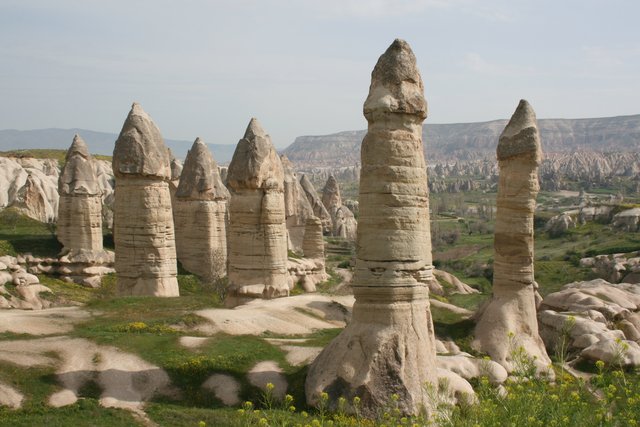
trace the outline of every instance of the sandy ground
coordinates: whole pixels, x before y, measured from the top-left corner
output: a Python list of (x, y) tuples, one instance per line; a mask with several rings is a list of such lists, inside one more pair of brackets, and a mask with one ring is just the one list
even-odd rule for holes
[(74, 325), (89, 318), (90, 314), (86, 311), (77, 307), (62, 307), (43, 310), (0, 310), (0, 332), (24, 333), (32, 335), (43, 335), (62, 334), (67, 333), (73, 330)]
[(266, 332), (283, 335), (300, 335), (309, 334), (317, 330), (331, 328), (344, 327), (349, 316), (354, 300), (353, 296), (327, 296), (316, 294), (307, 294), (285, 298), (281, 298), (270, 300), (256, 300), (232, 309), (209, 309), (196, 312), (196, 314), (207, 319), (208, 323), (198, 326), (197, 331), (211, 335), (221, 332), (233, 335), (260, 335)]
[(0, 361), (7, 362), (23, 366), (44, 365), (57, 367), (56, 372), (61, 389), (49, 397), (49, 404), (55, 407), (65, 406), (77, 402), (79, 390), (89, 381), (95, 381), (103, 390), (99, 401), (103, 406), (128, 409), (142, 415), (143, 402), (157, 394), (167, 394), (171, 392), (170, 381), (165, 371), (145, 361), (136, 355), (124, 352), (114, 347), (100, 346), (88, 340), (62, 336), (35, 339), (3, 341), (0, 351)]

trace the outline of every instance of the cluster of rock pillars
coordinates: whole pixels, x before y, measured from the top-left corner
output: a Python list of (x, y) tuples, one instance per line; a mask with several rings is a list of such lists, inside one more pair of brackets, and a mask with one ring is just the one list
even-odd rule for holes
[[(321, 392), (327, 392), (333, 405), (339, 397), (361, 397), (364, 412), (372, 413), (395, 392), (402, 412), (415, 413), (430, 405), (426, 383), (437, 384), (436, 345), (429, 300), (429, 283), (434, 281), (431, 246), (428, 187), (422, 137), (422, 123), (428, 114), (423, 85), (413, 52), (405, 41), (396, 39), (376, 63), (364, 109), (369, 128), (362, 144), (357, 237), (353, 215), (342, 203), (337, 182), (331, 176), (320, 198), (307, 178), (297, 179), (291, 162), (278, 156), (269, 137), (255, 118), (251, 120), (223, 178), (208, 148), (199, 138), (194, 142), (181, 171), (166, 147), (157, 126), (138, 104), (134, 103), (116, 142), (113, 157), (115, 184), (114, 234), (117, 287), (120, 295), (178, 296), (177, 259), (188, 270), (208, 280), (228, 276), (227, 298), (237, 304), (252, 298), (286, 297), (299, 280), (306, 290), (313, 291), (317, 282), (325, 280), (323, 232), (357, 239), (355, 271), (352, 286), (355, 298), (352, 320), (311, 364), (306, 381), (306, 393), (311, 404)], [(533, 222), (541, 148), (535, 113), (523, 99), (500, 137), (497, 150), (500, 172), (497, 202), (493, 296), (477, 316), (475, 345), (508, 371), (513, 370), (508, 335), (514, 338), (535, 361), (539, 372), (547, 371), (550, 361), (538, 330), (537, 311), (539, 300), (533, 273)], [(102, 252), (101, 203), (95, 168), (85, 142), (75, 137), (59, 180), (60, 202), (58, 236), (65, 253)], [(288, 260), (288, 248), (303, 252), (306, 261)]]

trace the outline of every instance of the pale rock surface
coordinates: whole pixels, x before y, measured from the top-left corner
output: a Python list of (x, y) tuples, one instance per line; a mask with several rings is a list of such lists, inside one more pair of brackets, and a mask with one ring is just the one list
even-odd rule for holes
[(432, 276), (431, 245), (426, 168), (422, 145), (422, 123), (427, 114), (423, 85), (413, 53), (407, 43), (397, 39), (379, 59), (373, 71), (369, 94), (364, 104), (364, 111), (369, 127), (361, 147), (360, 220), (358, 225), (357, 258), (353, 286), (355, 301), (351, 323), (322, 351), (309, 368), (305, 388), (308, 404), (316, 404), (320, 392), (328, 392), (331, 407), (342, 396), (349, 400), (356, 396), (361, 397), (362, 413), (370, 417), (396, 393), (400, 410), (404, 413), (415, 414), (430, 404), (425, 387), (428, 383), (437, 384), (435, 340), (429, 305), (427, 282)]
[(13, 409), (19, 409), (22, 405), (24, 398), (23, 394), (17, 390), (10, 386), (0, 382), (0, 406), (4, 406)]
[(202, 385), (202, 387), (213, 392), (215, 397), (221, 401), (225, 406), (234, 406), (240, 404), (240, 399), (239, 395), (241, 388), (240, 383), (232, 376), (224, 374), (212, 374)]
[(495, 225), (493, 294), (490, 300), (478, 314), (474, 345), (508, 370), (513, 371), (511, 356), (516, 347), (521, 347), (534, 360), (538, 373), (550, 373), (548, 367), (551, 362), (538, 332), (536, 305), (536, 290), (533, 267), (534, 235), (534, 212), (539, 189), (538, 170), (542, 154), (535, 113), (527, 101), (522, 99), (500, 137), (497, 150), (500, 172), (498, 189), (496, 221)]
[(305, 229), (308, 219), (314, 216), (314, 212), (298, 179), (293, 164), (283, 154), (280, 158), (282, 164), (284, 175), (285, 216), (288, 235), (289, 248), (294, 251), (301, 252), (305, 236)]
[(233, 305), (251, 298), (271, 298), (289, 296), (289, 277), (287, 273), (287, 233), (285, 219), (284, 190), (284, 174), (281, 162), (271, 141), (256, 119), (252, 118), (243, 137), (239, 142), (228, 169), (228, 185), (232, 195), (229, 206), (228, 261), (229, 292), (227, 298), (227, 303)]
[(640, 285), (623, 283), (613, 285), (599, 278), (591, 281), (570, 283), (564, 286), (560, 291), (547, 295), (541, 303), (541, 310), (538, 314), (540, 333), (548, 348), (557, 350), (562, 346), (572, 355), (591, 360), (602, 360), (608, 363), (639, 366), (640, 360), (640, 347), (636, 347), (640, 339)]
[(328, 178), (322, 191), (322, 202), (328, 212), (332, 212), (332, 210), (336, 209), (342, 205), (342, 200), (339, 185), (335, 177), (331, 174)]
[(219, 175), (217, 165), (208, 147), (201, 139), (197, 138), (186, 157), (179, 184), (175, 196), (173, 209), (176, 234), (176, 247), (178, 259), (185, 269), (197, 275), (208, 282), (226, 276), (227, 254), (227, 206), (230, 195)]
[(489, 360), (474, 358), (466, 354), (449, 356), (437, 355), (437, 361), (438, 367), (447, 370), (454, 372), (467, 380), (486, 376), (492, 384), (501, 384), (505, 382), (508, 376), (506, 369), (496, 362)]
[[(34, 364), (44, 364), (56, 367), (56, 377), (61, 389), (48, 397), (49, 405), (57, 407), (69, 405), (76, 402), (84, 385), (94, 378), (101, 389), (100, 404), (105, 407), (116, 407), (130, 410), (142, 414), (144, 402), (159, 394), (167, 394), (170, 390), (170, 379), (165, 371), (143, 360), (139, 356), (121, 351), (113, 347), (97, 345), (87, 340), (62, 336), (35, 339), (3, 341), (3, 345), (0, 349), (0, 360), (7, 361), (23, 366), (30, 366)], [(59, 355), (60, 361), (46, 356), (52, 351)]]
[(283, 399), (287, 390), (288, 384), (282, 370), (275, 361), (263, 361), (257, 363), (247, 374), (247, 378), (251, 384), (265, 391), (267, 390), (267, 384), (273, 384), (274, 387), (272, 392), (274, 397), (278, 399)]
[[(34, 275), (27, 272), (18, 264), (16, 258), (8, 256), (0, 258), (3, 267), (0, 271), (0, 309), (4, 309), (15, 308), (25, 310), (39, 310), (51, 307), (51, 302), (39, 295), (42, 293), (51, 293), (52, 291), (47, 287), (39, 283), (39, 279)], [(14, 285), (14, 291), (10, 292), (4, 285), (8, 283)]]
[(149, 295), (166, 297), (179, 296), (173, 219), (169, 183), (171, 174), (169, 153), (158, 128), (139, 104), (134, 102), (115, 145), (113, 157), (113, 168), (116, 179), (114, 225), (114, 241), (116, 250), (115, 267), (117, 274), (118, 291), (120, 295)]
[(448, 272), (442, 270), (434, 269), (433, 273), (436, 279), (444, 281), (448, 283), (453, 286), (453, 290), (451, 293), (469, 294), (481, 292), (471, 287), (462, 281), (454, 275)]
[(333, 222), (331, 216), (322, 202), (322, 200), (316, 191), (313, 185), (306, 175), (303, 174), (300, 179), (300, 184), (312, 208), (314, 215), (320, 219), (323, 225), (323, 233), (333, 233)]
[(640, 224), (640, 208), (633, 208), (617, 213), (619, 214), (614, 215), (612, 222), (613, 227), (624, 231), (631, 232), (635, 232), (639, 230)]
[(312, 216), (306, 220), (304, 236), (302, 247), (304, 258), (299, 259), (293, 258), (288, 258), (288, 269), (289, 275), (294, 279), (289, 289), (293, 289), (295, 283), (299, 283), (306, 292), (315, 292), (317, 284), (327, 280), (329, 276), (326, 272), (325, 266), (324, 245), (324, 241), (322, 235), (322, 224), (319, 218)]
[(102, 220), (102, 190), (98, 181), (95, 163), (84, 140), (76, 134), (71, 145), (66, 154), (66, 161), (59, 176), (58, 191), (60, 196), (56, 231), (58, 239), (63, 246), (62, 253), (76, 250), (103, 251)]
[(357, 222), (353, 213), (348, 207), (343, 205), (338, 182), (333, 175), (329, 175), (322, 192), (322, 202), (331, 217), (332, 225), (332, 236), (339, 237), (349, 240), (356, 240)]
[(53, 222), (57, 216), (59, 197), (57, 188), (59, 171), (57, 161), (52, 159), (14, 158), (0, 157), (0, 209), (13, 206), (25, 215), (42, 222)]
[(545, 226), (545, 230), (551, 237), (555, 237), (560, 236), (569, 230), (576, 227), (575, 221), (573, 219), (568, 213), (563, 213), (553, 217), (549, 220)]

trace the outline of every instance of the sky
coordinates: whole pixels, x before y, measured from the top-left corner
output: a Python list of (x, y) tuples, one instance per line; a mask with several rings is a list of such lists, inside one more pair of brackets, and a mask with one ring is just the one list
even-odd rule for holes
[(235, 144), (241, 138), (251, 117), (257, 117), (278, 148), (285, 148), (299, 135), (316, 135), (367, 128), (361, 108), (368, 91), (371, 71), (377, 60), (395, 38), (405, 38), (414, 50), (425, 86), (430, 123), (478, 122), (510, 117), (521, 97), (529, 100), (540, 118), (579, 118), (639, 114), (640, 91), (640, 2), (636, 0), (353, 0), (126, 0), (1, 0), (0, 5), (0, 129), (79, 128), (118, 133), (133, 101), (140, 102), (157, 124), (165, 138), (191, 140), (198, 136), (213, 144)]

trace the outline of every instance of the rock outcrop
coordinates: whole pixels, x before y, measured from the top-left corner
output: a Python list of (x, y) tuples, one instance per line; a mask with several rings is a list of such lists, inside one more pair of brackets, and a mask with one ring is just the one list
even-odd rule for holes
[(357, 231), (357, 222), (353, 213), (348, 207), (343, 205), (339, 185), (336, 179), (333, 175), (329, 175), (322, 192), (322, 202), (331, 217), (332, 225), (332, 236), (339, 237), (350, 240), (355, 240)]
[(532, 359), (539, 373), (547, 372), (550, 362), (544, 344), (539, 336), (536, 314), (536, 287), (534, 279), (534, 213), (539, 186), (537, 172), (541, 157), (541, 149), (535, 114), (528, 102), (522, 99), (500, 137), (497, 150), (500, 171), (495, 228), (493, 294), (487, 305), (481, 310), (475, 332), (475, 345), (508, 370), (513, 371), (515, 366), (514, 355), (522, 350)]
[(63, 254), (73, 250), (103, 251), (102, 221), (102, 191), (98, 182), (95, 164), (86, 144), (79, 135), (75, 135), (72, 144), (67, 153), (65, 164), (59, 177), (58, 191), (60, 195), (57, 225), (57, 238), (63, 246)]
[(427, 108), (423, 93), (423, 83), (417, 68), (415, 56), (406, 42), (397, 39), (379, 59), (373, 71), (369, 95), (364, 104), (364, 113), (369, 125), (361, 150), (360, 214), (355, 275), (352, 285), (356, 301), (351, 322), (322, 352), (310, 367), (305, 386), (308, 404), (316, 404), (320, 392), (327, 392), (332, 406), (342, 396), (350, 400), (356, 396), (360, 396), (364, 415), (373, 415), (394, 393), (398, 395), (398, 405), (401, 412), (414, 414), (430, 405), (424, 385), (437, 383), (436, 349), (426, 281), (432, 278), (431, 246), (426, 168), (422, 144), (422, 121), (427, 117)]
[[(325, 281), (329, 278), (325, 268), (325, 259), (324, 242), (322, 232), (322, 224), (319, 218), (313, 216), (308, 218), (306, 222), (303, 242), (302, 247), (304, 258), (300, 259), (294, 258), (289, 258), (288, 263), (288, 269), (289, 273), (305, 292), (315, 292), (317, 283)], [(289, 287), (296, 286), (294, 284)]]
[(289, 246), (292, 250), (298, 252), (302, 250), (306, 224), (308, 219), (314, 216), (313, 210), (299, 181), (297, 175), (293, 166), (286, 156), (280, 156), (284, 174), (285, 215)]
[(115, 145), (113, 156), (113, 169), (116, 180), (114, 223), (114, 240), (116, 252), (115, 264), (119, 295), (148, 295), (168, 297), (179, 296), (173, 219), (169, 183), (171, 173), (169, 152), (156, 125), (139, 104), (134, 103), (126, 119)]
[(227, 180), (232, 196), (229, 204), (228, 263), (229, 290), (227, 298), (230, 306), (249, 298), (271, 298), (289, 295), (287, 267), (287, 234), (285, 220), (284, 174), (281, 162), (268, 136), (254, 117), (250, 122), (243, 138), (239, 141), (228, 169)]
[(612, 284), (600, 279), (585, 282), (575, 282), (565, 285), (560, 291), (547, 295), (542, 301), (538, 315), (541, 335), (547, 347), (569, 359), (580, 358), (592, 361), (600, 360), (615, 366), (640, 366), (640, 300), (640, 285), (624, 283)]
[[(27, 272), (18, 263), (16, 257), (4, 256), (0, 258), (0, 309), (5, 308), (13, 308), (29, 310), (39, 310), (51, 307), (51, 302), (47, 299), (40, 296), (40, 293), (52, 293), (49, 288), (39, 283), (39, 279), (34, 275)], [(5, 283), (13, 285), (11, 292), (5, 287)]]
[(188, 153), (182, 171), (180, 182), (175, 195), (174, 213), (175, 217), (176, 243), (177, 256), (184, 268), (207, 281), (211, 281), (226, 276), (227, 250), (226, 228), (229, 193), (219, 175), (217, 165), (208, 147), (201, 139), (197, 138)]
[(545, 230), (552, 238), (561, 236), (569, 230), (576, 227), (576, 223), (570, 215), (566, 213), (562, 213), (562, 214), (554, 216), (547, 222), (545, 226)]
[(321, 220), (323, 227), (323, 233), (332, 233), (333, 227), (331, 216), (322, 202), (322, 200), (317, 193), (313, 185), (306, 175), (302, 175), (300, 179), (300, 184), (312, 208), (313, 214)]
[(614, 215), (612, 222), (613, 227), (624, 231), (631, 232), (636, 232), (640, 230), (640, 208), (633, 208), (625, 210)]

